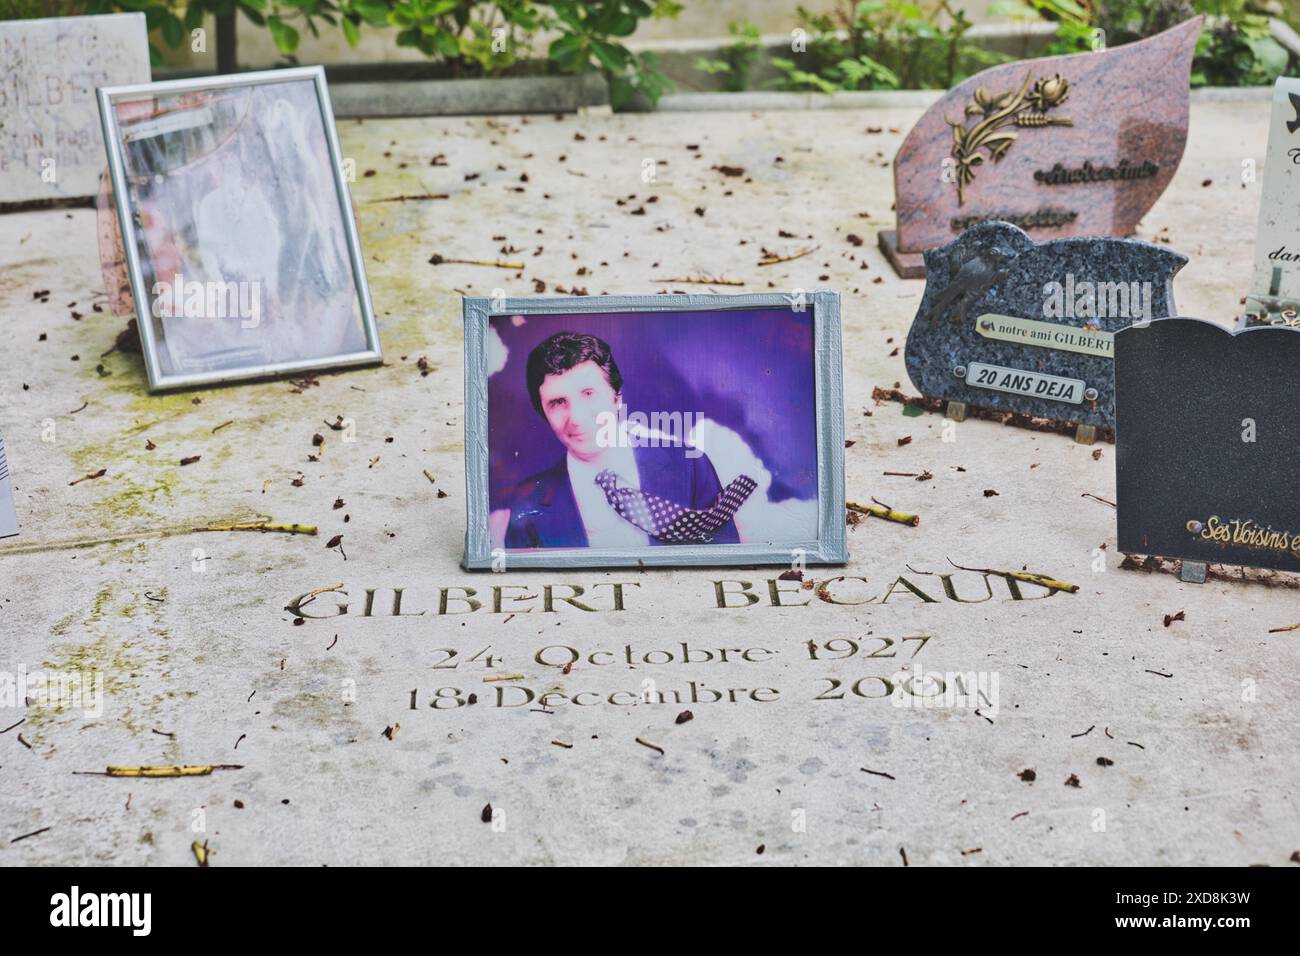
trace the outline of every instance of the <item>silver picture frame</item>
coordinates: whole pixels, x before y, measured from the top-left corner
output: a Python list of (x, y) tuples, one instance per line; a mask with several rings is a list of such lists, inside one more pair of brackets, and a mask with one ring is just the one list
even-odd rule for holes
[[(207, 386), (295, 373), (382, 363), (380, 341), (331, 104), (323, 67), (313, 66), (98, 88), (97, 96), (126, 267), (132, 293), (150, 392)], [(346, 248), (357, 298), (364, 343), (361, 348), (312, 358), (254, 363), (205, 371), (167, 373), (159, 357), (160, 340), (155, 328), (139, 248), (132, 225), (132, 199), (128, 186), (122, 136), (115, 104), (144, 97), (289, 83), (295, 81), (310, 81), (314, 86)]]
[[(848, 559), (845, 507), (843, 374), (839, 293), (829, 289), (807, 292), (747, 294), (665, 294), (513, 298), (466, 297), (463, 301), (465, 352), (465, 433), (467, 526), (462, 566), (468, 570), (499, 570), (575, 568), (741, 566), (768, 565), (843, 565)], [(589, 547), (518, 550), (493, 547), (489, 523), (490, 476), (488, 378), (490, 320), (494, 317), (573, 315), (604, 313), (672, 313), (768, 309), (810, 310), (812, 315), (817, 464), (817, 538), (777, 547), (757, 544), (683, 544), (622, 550)]]

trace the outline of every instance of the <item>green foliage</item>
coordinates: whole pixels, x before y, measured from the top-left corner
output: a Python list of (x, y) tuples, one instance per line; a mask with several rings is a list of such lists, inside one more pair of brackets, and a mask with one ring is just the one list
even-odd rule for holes
[(69, 4), (63, 0), (0, 0), (0, 20), (9, 20), (43, 18), (67, 15), (71, 12)]
[(619, 41), (635, 32), (639, 20), (649, 18), (674, 18), (685, 8), (674, 0), (655, 0), (654, 4), (641, 0), (590, 0), (581, 3), (574, 0), (549, 0), (550, 13), (543, 21), (546, 28), (560, 31), (560, 36), (551, 43), (548, 51), (550, 63), (564, 73), (578, 73), (600, 68), (609, 80), (611, 101), (615, 108), (627, 105), (639, 94), (653, 104), (671, 88), (671, 83), (658, 69), (653, 53), (635, 54)]
[(815, 14), (799, 6), (798, 22), (807, 35), (804, 50), (795, 49), (793, 57), (772, 58), (773, 66), (783, 74), (773, 85), (782, 90), (834, 92), (840, 90), (946, 88), (990, 65), (1006, 61), (1006, 57), (983, 49), (965, 40), (972, 24), (961, 10), (952, 8), (947, 0), (927, 10), (904, 0), (865, 0), (844, 3), (828, 14)]
[[(0, 0), (0, 18), (127, 11), (143, 11), (149, 30), (171, 49), (190, 46), (192, 31), (204, 25), (204, 17), (238, 14), (268, 31), (279, 53), (294, 63), (304, 32), (318, 37), (322, 28), (339, 29), (350, 46), (357, 46), (364, 30), (392, 29), (396, 45), (414, 48), (444, 67), (448, 76), (487, 76), (508, 74), (528, 65), (534, 38), (544, 32), (556, 34), (542, 68), (555, 73), (603, 72), (609, 80), (614, 106), (624, 105), (639, 94), (653, 104), (672, 86), (649, 54), (636, 54), (623, 44), (646, 18), (675, 18), (684, 7), (675, 0), (307, 0), (41, 0)], [(161, 62), (161, 50), (150, 46), (155, 64)]]
[(760, 29), (753, 23), (747, 21), (729, 23), (729, 32), (736, 40), (721, 51), (721, 59), (698, 58), (694, 65), (697, 70), (712, 75), (723, 74), (722, 89), (727, 92), (740, 92), (748, 89), (752, 70), (760, 53)]
[(1198, 41), (1192, 68), (1192, 86), (1237, 86), (1268, 85), (1295, 67), (1291, 54), (1270, 36), (1268, 17), (1256, 11), (1251, 0), (1089, 0), (1082, 6), (1071, 0), (1004, 0), (989, 9), (1003, 15), (1039, 15), (1058, 24), (1056, 34), (1045, 54), (1072, 53), (1100, 48), (1099, 39), (1110, 48), (1160, 33), (1200, 13), (1208, 17)]
[(1268, 17), (1242, 12), (1209, 26), (1199, 37), (1192, 75), (1192, 85), (1229, 86), (1271, 85), (1279, 76), (1293, 73), (1293, 56), (1270, 36)]
[(1045, 56), (1089, 52), (1102, 47), (1102, 34), (1098, 32), (1098, 26), (1090, 9), (1072, 0), (997, 0), (988, 8), (991, 15), (1008, 18), (1033, 20), (1044, 19), (1057, 23), (1055, 36), (1040, 53)]

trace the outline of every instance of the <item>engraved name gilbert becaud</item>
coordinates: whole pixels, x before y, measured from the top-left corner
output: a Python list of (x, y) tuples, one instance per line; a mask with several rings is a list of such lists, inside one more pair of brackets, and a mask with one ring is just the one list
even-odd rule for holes
[[(298, 621), (349, 619), (431, 618), (469, 614), (520, 615), (530, 613), (646, 613), (660, 609), (679, 610), (683, 600), (680, 586), (669, 587), (667, 595), (642, 588), (642, 582), (598, 582), (594, 584), (554, 583), (540, 584), (448, 585), (426, 589), (399, 587), (341, 587), (296, 595), (283, 608)], [(848, 574), (814, 580), (754, 579), (702, 579), (694, 600), (701, 609), (739, 611), (749, 608), (852, 607), (874, 605), (976, 604), (991, 601), (1026, 601), (1055, 596), (1056, 589), (975, 571), (950, 571), (919, 577), (892, 573), (877, 578)]]

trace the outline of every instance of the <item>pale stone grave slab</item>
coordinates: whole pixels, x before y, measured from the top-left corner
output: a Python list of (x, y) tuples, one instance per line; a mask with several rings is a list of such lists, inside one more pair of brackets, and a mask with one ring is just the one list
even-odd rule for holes
[[(898, 279), (870, 240), (891, 218), (890, 159), (919, 110), (420, 119), (340, 124), (387, 364), (317, 377), (150, 397), (139, 356), (113, 347), (127, 320), (104, 311), (92, 209), (11, 214), (0, 229), (0, 310), (9, 322), (10, 360), (0, 363), (0, 426), (9, 445), (23, 534), (0, 542), (0, 672), (102, 677), (102, 714), (44, 703), (0, 707), (0, 863), (195, 863), (191, 844), (207, 841), (212, 866), (259, 863), (745, 863), (1004, 864), (1200, 863), (1285, 865), (1300, 843), (1296, 633), (1271, 631), (1300, 621), (1300, 591), (1213, 578), (1199, 586), (1118, 568), (1113, 447), (974, 420), (957, 423), (872, 400), (872, 388), (906, 381), (902, 344), (924, 290)], [(848, 566), (810, 574), (813, 588), (765, 569), (469, 573), (458, 568), (464, 538), (462, 294), (735, 290), (665, 281), (694, 276), (742, 281), (745, 289), (838, 287), (843, 295), (847, 494), (921, 516), (917, 527), (867, 517), (850, 529)], [(1229, 320), (1248, 264), (1258, 186), (1241, 188), (1241, 155), (1263, 156), (1266, 102), (1193, 101), (1188, 156), (1139, 231), (1192, 257), (1176, 281), (1181, 309)], [(886, 689), (967, 674), (974, 706), (895, 706)], [(79, 775), (113, 765), (237, 764), (204, 777), (152, 780)], [(260, 517), (318, 525), (318, 536), (193, 530)], [(970, 568), (1047, 573), (1078, 592), (1050, 589)], [(801, 258), (762, 267), (763, 249), (786, 256), (817, 246)], [(446, 259), (522, 262), (522, 269), (453, 263)], [(447, 191), (447, 200), (395, 199)]]

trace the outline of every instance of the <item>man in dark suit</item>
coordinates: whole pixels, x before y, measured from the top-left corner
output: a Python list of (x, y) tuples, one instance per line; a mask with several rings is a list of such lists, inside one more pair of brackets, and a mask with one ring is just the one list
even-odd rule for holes
[[(621, 486), (634, 488), (687, 509), (708, 509), (722, 490), (716, 471), (705, 454), (681, 444), (652, 445), (610, 425), (619, 420), (623, 379), (607, 343), (592, 335), (562, 332), (549, 337), (530, 353), (525, 371), (531, 400), (567, 452), (555, 465), (520, 482), (508, 494), (509, 517), (504, 543), (506, 548), (596, 547), (627, 550), (666, 543), (619, 515), (597, 482), (597, 476), (609, 471), (617, 475)], [(739, 535), (731, 518), (708, 539), (712, 543), (738, 543)]]

